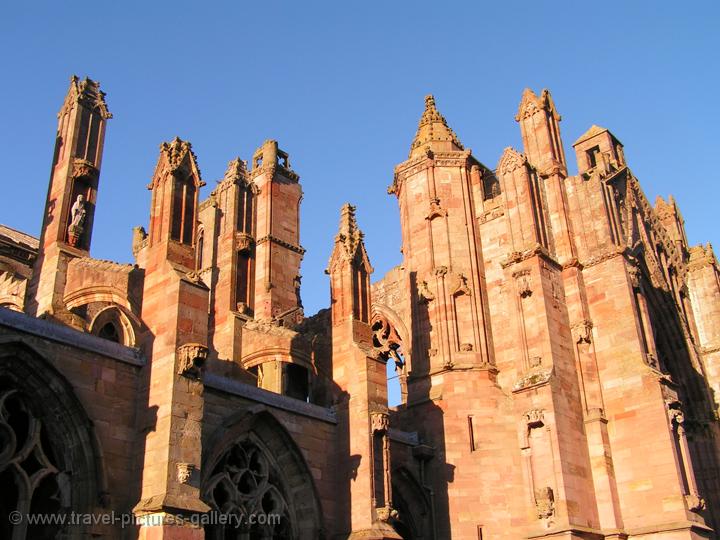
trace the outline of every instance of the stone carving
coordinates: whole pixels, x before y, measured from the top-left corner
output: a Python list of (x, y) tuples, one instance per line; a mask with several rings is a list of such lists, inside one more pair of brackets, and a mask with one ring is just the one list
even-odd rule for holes
[(473, 350), (473, 344), (469, 343), (462, 343), (460, 346), (460, 351), (463, 352), (472, 352)]
[[(526, 157), (509, 146), (504, 151), (497, 166), (497, 170), (503, 176), (510, 174), (517, 169), (526, 165), (527, 161)], [(496, 196), (494, 193), (492, 197)]]
[(706, 507), (706, 503), (703, 498), (696, 494), (686, 494), (685, 497), (686, 503), (690, 511), (696, 513), (701, 513)]
[(195, 465), (188, 463), (177, 463), (177, 479), (179, 483), (184, 484), (189, 484), (190, 480), (195, 469)]
[(674, 428), (682, 426), (685, 420), (685, 417), (679, 401), (673, 401), (667, 404), (670, 420)]
[(190, 343), (179, 346), (176, 352), (178, 359), (178, 374), (189, 378), (198, 379), (202, 377), (204, 367), (208, 352), (208, 348), (202, 344), (194, 343)]
[[(552, 376), (553, 368), (544, 369), (542, 368), (541, 359), (540, 357), (534, 357), (530, 359), (531, 369), (513, 384), (513, 391), (517, 391), (547, 383)], [(534, 364), (537, 360), (538, 364)]]
[(374, 412), (370, 414), (371, 426), (371, 430), (373, 434), (377, 432), (384, 433), (388, 431), (389, 425), (389, 415), (384, 412)]
[(448, 267), (446, 266), (439, 266), (435, 268), (435, 274), (436, 276), (441, 277), (445, 276), (448, 272)]
[(554, 500), (554, 493), (552, 487), (546, 486), (535, 490), (535, 501), (538, 519), (547, 519), (552, 517), (555, 513)]
[(418, 281), (418, 296), (420, 301), (424, 303), (428, 303), (435, 299), (435, 295), (430, 291), (427, 281), (421, 280), (423, 281)]
[(198, 284), (202, 282), (202, 277), (200, 273), (196, 271), (192, 271), (185, 274), (185, 278), (189, 281), (193, 283)]
[(526, 422), (528, 427), (539, 427), (544, 425), (544, 411), (541, 409), (531, 409), (524, 414), (524, 418)]
[(592, 331), (593, 325), (591, 321), (587, 320), (583, 320), (573, 325), (571, 330), (572, 336), (574, 343), (578, 344), (587, 343), (587, 344), (591, 343), (592, 337)]
[(427, 216), (426, 217), (427, 220), (431, 220), (437, 217), (443, 217), (447, 216), (447, 210), (446, 210), (440, 206), (440, 198), (434, 198), (430, 200), (430, 208)]
[(650, 367), (656, 370), (659, 370), (660, 368), (659, 362), (657, 358), (653, 353), (649, 352), (644, 354), (645, 363)]
[(386, 506), (375, 508), (376, 514), (378, 520), (384, 522), (388, 522), (392, 519), (396, 519), (399, 515), (397, 511), (390, 506), (386, 505)]
[(236, 248), (238, 252), (243, 253), (249, 253), (253, 245), (254, 241), (253, 237), (249, 234), (242, 232), (237, 232), (236, 235)]
[(73, 162), (72, 172), (72, 176), (74, 179), (81, 178), (87, 178), (92, 180), (97, 179), (99, 173), (97, 168), (90, 161), (83, 159), (75, 159)]
[(68, 237), (68, 243), (75, 248), (79, 243), (81, 237), (84, 231), (84, 226), (87, 212), (85, 208), (85, 197), (81, 194), (79, 194), (70, 211), (70, 222), (67, 233)]
[(464, 274), (460, 273), (452, 273), (452, 280), (449, 288), (452, 296), (458, 296), (464, 294), (471, 296), (471, 291), (467, 283), (467, 278)]
[(532, 289), (530, 271), (528, 270), (521, 270), (514, 273), (513, 276), (516, 281), (518, 293), (521, 298), (526, 298), (532, 295)]

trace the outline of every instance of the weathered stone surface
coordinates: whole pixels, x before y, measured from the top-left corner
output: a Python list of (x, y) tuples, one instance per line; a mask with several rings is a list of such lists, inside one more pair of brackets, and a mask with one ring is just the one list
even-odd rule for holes
[[(106, 120), (111, 118), (97, 82), (73, 80), (59, 117), (58, 140), (41, 241), (0, 226), (0, 472), (23, 484), (23, 466), (40, 469), (50, 486), (33, 495), (33, 508), (98, 515), (114, 511), (137, 519), (131, 528), (111, 524), (79, 525), (69, 537), (165, 539), (230, 538), (230, 526), (196, 521), (217, 511), (253, 516), (260, 505), (281, 517), (278, 523), (241, 524), (240, 532), (254, 538), (488, 538), (514, 540), (518, 538), (711, 538), (720, 524), (718, 397), (720, 390), (720, 270), (711, 246), (688, 246), (682, 216), (673, 198), (650, 205), (625, 159), (621, 142), (605, 128), (593, 126), (574, 143), (579, 175), (569, 176), (559, 128), (560, 117), (549, 92), (524, 91), (516, 117), (522, 137), (523, 151), (507, 148), (492, 171), (466, 150), (429, 95), (407, 160), (397, 166), (389, 191), (399, 199), (404, 261), (371, 286), (372, 265), (352, 205), (344, 204), (328, 267), (331, 307), (305, 318), (301, 301), (299, 207), (303, 191), (287, 154), (274, 140), (265, 141), (248, 162), (234, 158), (208, 199), (199, 202), (200, 170), (190, 143), (177, 139), (162, 144), (152, 180), (149, 227), (133, 230), (134, 266), (92, 259), (89, 252)], [(400, 381), (402, 405), (388, 408), (387, 362)], [(33, 463), (14, 444), (32, 432)], [(29, 529), (15, 534), (30, 539), (45, 534)]]

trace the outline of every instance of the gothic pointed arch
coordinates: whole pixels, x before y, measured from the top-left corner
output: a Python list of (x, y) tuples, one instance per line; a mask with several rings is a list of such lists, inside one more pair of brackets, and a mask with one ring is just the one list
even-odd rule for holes
[(207, 540), (236, 538), (249, 539), (315, 540), (325, 538), (321, 527), (322, 515), (319, 500), (309, 468), (295, 442), (281, 423), (265, 407), (255, 407), (230, 416), (207, 441), (203, 455), (201, 497), (213, 510), (245, 517), (267, 515), (268, 519), (245, 520), (243, 526), (225, 525), (206, 527)]
[(139, 321), (133, 314), (117, 304), (112, 304), (103, 308), (95, 314), (89, 325), (89, 329), (90, 333), (129, 347), (134, 347), (137, 342), (137, 336), (139, 325)]
[(0, 537), (15, 540), (39, 538), (79, 538), (87, 532), (76, 526), (65, 528), (56, 524), (28, 524), (25, 519), (15, 526), (9, 522), (8, 513), (15, 511), (32, 514), (48, 514), (89, 513), (106, 498), (106, 490), (99, 447), (91, 422), (69, 383), (47, 360), (20, 340), (1, 340), (0, 345), (0, 481), (3, 487), (0, 497)]

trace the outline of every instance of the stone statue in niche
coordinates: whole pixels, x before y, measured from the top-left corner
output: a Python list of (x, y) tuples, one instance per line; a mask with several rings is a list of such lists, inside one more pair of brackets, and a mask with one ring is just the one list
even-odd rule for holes
[(86, 218), (85, 199), (83, 195), (79, 194), (75, 202), (71, 208), (70, 217), (70, 223), (68, 227), (68, 243), (75, 248), (79, 243), (81, 237), (84, 231), (84, 226)]

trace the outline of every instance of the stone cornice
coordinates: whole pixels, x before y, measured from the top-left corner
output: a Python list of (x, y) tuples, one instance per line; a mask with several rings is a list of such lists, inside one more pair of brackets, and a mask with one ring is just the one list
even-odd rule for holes
[(276, 244), (286, 248), (303, 256), (306, 251), (303, 247), (287, 242), (276, 237), (272, 235), (267, 235), (260, 238), (256, 241), (257, 246), (266, 242), (272, 242)]
[(389, 186), (387, 190), (389, 194), (398, 194), (402, 184), (406, 178), (428, 168), (435, 166), (462, 167), (468, 167), (473, 164), (479, 164), (472, 156), (472, 150), (434, 152), (429, 149), (423, 155), (408, 159), (395, 167), (393, 183)]
[(519, 252), (514, 252), (510, 253), (501, 261), (501, 265), (503, 268), (507, 268), (513, 265), (532, 258), (537, 255), (541, 257), (546, 261), (559, 269), (562, 269), (562, 265), (552, 257), (552, 256), (545, 247), (540, 244), (537, 244), (529, 249)]

